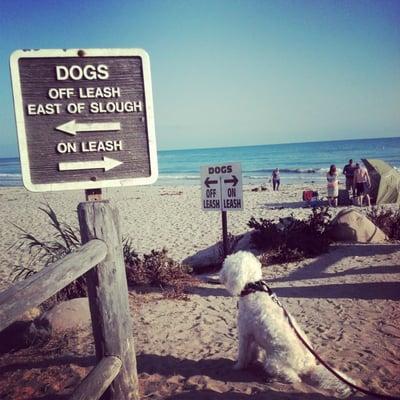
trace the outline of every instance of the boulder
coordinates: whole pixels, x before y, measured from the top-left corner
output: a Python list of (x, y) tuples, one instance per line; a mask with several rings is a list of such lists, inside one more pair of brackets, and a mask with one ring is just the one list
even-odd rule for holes
[(28, 347), (37, 343), (43, 343), (49, 339), (51, 334), (51, 329), (46, 322), (40, 322), (39, 319), (34, 320), (30, 319), (41, 310), (35, 308), (33, 313), (25, 313), (20, 320), (16, 321), (0, 332), (0, 354), (6, 353)]
[(252, 252), (256, 256), (262, 253), (258, 250), (256, 248), (252, 241), (252, 237), (254, 230), (247, 232), (239, 236), (234, 246), (234, 248), (233, 252), (242, 251), (247, 251)]
[(182, 261), (182, 265), (187, 265), (193, 268), (196, 273), (218, 266), (223, 260), (222, 249), (222, 245), (220, 242), (207, 248), (206, 248), (199, 251), (193, 255), (188, 257)]
[(54, 333), (79, 329), (87, 329), (91, 328), (91, 318), (88, 300), (85, 296), (84, 298), (77, 298), (61, 302), (57, 304), (51, 309), (43, 314), (39, 320), (42, 324), (48, 324)]
[(366, 243), (381, 243), (386, 242), (387, 238), (383, 231), (380, 229), (371, 221), (365, 216), (359, 212), (351, 208), (346, 208), (339, 212), (331, 223), (331, 238), (336, 241)]
[(22, 348), (28, 347), (33, 342), (29, 338), (31, 335), (31, 329), (33, 329), (33, 323), (28, 321), (16, 321), (10, 325), (2, 331), (0, 333), (0, 354), (6, 353), (14, 350), (18, 350)]
[[(205, 249), (199, 251), (195, 254), (183, 260), (181, 264), (187, 265), (193, 268), (195, 272), (200, 273), (208, 269), (214, 268), (220, 265), (223, 261), (222, 242), (219, 242)], [(231, 254), (241, 250), (246, 250), (251, 252), (257, 256), (260, 252), (256, 250), (251, 240), (253, 231), (249, 231), (241, 235), (236, 236), (232, 246)]]

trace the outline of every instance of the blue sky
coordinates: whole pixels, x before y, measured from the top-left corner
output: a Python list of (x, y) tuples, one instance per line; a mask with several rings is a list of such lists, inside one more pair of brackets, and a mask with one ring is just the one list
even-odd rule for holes
[(17, 155), (16, 135), (9, 68), (9, 56), (13, 50), (23, 48), (143, 48), (150, 54), (158, 149), (165, 149), (229, 146), (394, 136), (400, 136), (400, 1), (279, 1), (229, 0), (177, 1), (27, 0), (0, 0), (0, 125), (0, 157)]

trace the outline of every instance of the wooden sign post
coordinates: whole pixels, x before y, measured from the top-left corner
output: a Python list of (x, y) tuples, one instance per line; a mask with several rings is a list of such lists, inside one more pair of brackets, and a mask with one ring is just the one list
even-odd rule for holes
[(207, 211), (221, 211), (223, 245), (224, 258), (228, 255), (229, 250), (227, 220), (227, 211), (241, 211), (243, 208), (243, 201), (242, 178), (241, 167), (240, 163), (227, 163), (222, 165), (209, 165), (201, 167), (202, 210)]
[[(132, 322), (129, 308), (127, 284), (119, 224), (118, 210), (112, 208), (107, 200), (94, 202), (80, 203), (78, 207), (78, 212), (82, 241), (86, 243), (94, 239), (102, 239), (107, 245), (108, 251), (106, 259), (86, 274), (86, 279), (88, 288), (90, 309), (91, 313), (97, 360), (101, 361), (105, 356), (117, 356), (122, 362), (122, 367), (120, 372), (108, 389), (111, 394), (111, 399), (139, 400), (138, 382), (136, 360), (132, 331)], [(104, 308), (104, 304), (108, 304), (108, 308)]]
[(101, 390), (108, 386), (106, 398), (110, 400), (139, 400), (139, 392), (127, 285), (120, 230), (117, 212), (111, 208), (108, 202), (102, 201), (102, 188), (151, 184), (158, 178), (149, 56), (141, 49), (73, 49), (68, 50), (18, 50), (12, 54), (10, 60), (21, 166), (24, 185), (28, 190), (40, 192), (45, 191), (84, 189), (87, 202), (78, 204), (78, 213), (83, 243), (100, 239), (106, 243), (108, 251), (105, 259), (86, 274), (96, 353), (99, 364), (90, 380), (80, 387), (73, 399), (88, 398), (100, 390), (92, 385), (102, 379), (104, 367), (111, 372)]

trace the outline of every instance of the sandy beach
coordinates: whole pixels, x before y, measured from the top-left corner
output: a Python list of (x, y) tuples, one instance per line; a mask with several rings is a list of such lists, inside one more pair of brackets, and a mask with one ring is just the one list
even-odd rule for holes
[[(310, 338), (316, 349), (325, 360), (354, 379), (357, 383), (379, 392), (400, 396), (400, 308), (400, 243), (382, 244), (349, 244), (333, 245), (328, 253), (316, 258), (280, 265), (271, 265), (264, 269), (264, 275), (282, 301)], [(188, 301), (163, 299), (157, 290), (144, 293), (132, 289), (129, 294), (134, 323), (134, 332), (142, 399), (301, 399), (314, 400), (335, 398), (331, 394), (319, 392), (307, 383), (288, 385), (268, 381), (260, 366), (256, 365), (245, 371), (232, 371), (237, 349), (236, 299), (229, 296), (222, 285), (200, 282), (191, 289)], [(122, 234), (131, 238), (134, 249), (141, 254), (166, 247), (171, 257), (179, 261), (221, 240), (220, 212), (205, 212), (201, 210), (199, 187), (168, 187), (152, 186), (103, 190), (103, 196), (119, 209)], [(54, 338), (47, 344), (4, 355), (0, 359), (0, 399), (60, 399), (71, 391), (93, 366), (93, 340), (90, 333), (79, 336), (76, 332), (62, 338)], [(63, 221), (77, 227), (76, 206), (85, 199), (83, 192), (71, 192), (36, 194), (21, 188), (0, 189), (0, 280), (2, 290), (10, 285), (12, 265), (23, 261), (11, 247), (20, 234), (13, 223), (44, 239), (51, 239), (55, 233), (49, 228), (47, 217), (37, 209), (47, 202)], [(273, 192), (269, 185), (265, 191), (253, 191), (251, 186), (244, 187), (244, 211), (228, 213), (228, 231), (236, 236), (248, 231), (247, 223), (251, 217), (275, 218), (293, 215), (298, 218), (305, 218), (311, 213), (301, 200), (304, 186), (282, 186), (281, 192)], [(56, 385), (49, 377), (63, 376)], [(50, 354), (56, 355), (56, 361), (48, 361)], [(353, 398), (370, 398), (359, 393)], [(324, 196), (325, 188), (320, 186), (319, 191)]]
[[(145, 253), (155, 249), (167, 248), (170, 256), (178, 261), (182, 260), (198, 251), (214, 244), (221, 239), (221, 212), (204, 212), (201, 208), (201, 195), (199, 186), (162, 187), (158, 186), (103, 189), (103, 199), (108, 200), (119, 210), (122, 235), (132, 239), (133, 248), (140, 253)], [(0, 222), (1, 282), (2, 288), (9, 279), (9, 270), (10, 257), (7, 249), (15, 242), (21, 233), (13, 224), (25, 229), (43, 239), (51, 240), (55, 232), (49, 228), (48, 217), (38, 209), (48, 203), (54, 210), (60, 220), (78, 228), (76, 210), (79, 202), (85, 201), (84, 191), (33, 193), (21, 188), (0, 189), (0, 201), (2, 205), (0, 212)], [(228, 212), (228, 232), (234, 235), (241, 234), (249, 230), (247, 224), (251, 217), (260, 218), (288, 217), (292, 212), (298, 218), (307, 217), (310, 213), (310, 208), (303, 208), (302, 191), (305, 186), (290, 185), (278, 192), (273, 192), (269, 185), (266, 191), (253, 192), (252, 190), (261, 186), (248, 186), (244, 188), (244, 211)], [(319, 193), (324, 194), (325, 188), (321, 187)]]

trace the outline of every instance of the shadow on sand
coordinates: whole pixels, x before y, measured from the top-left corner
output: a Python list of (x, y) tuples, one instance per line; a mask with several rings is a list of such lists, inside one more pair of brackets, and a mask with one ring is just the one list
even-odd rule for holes
[(141, 354), (137, 356), (138, 373), (158, 374), (166, 376), (179, 375), (188, 378), (197, 375), (203, 375), (216, 380), (235, 382), (254, 382), (255, 380), (262, 382), (266, 380), (265, 374), (261, 364), (255, 364), (244, 371), (237, 371), (233, 370), (234, 361), (226, 358), (212, 359), (202, 359), (197, 361), (188, 359), (180, 359), (176, 357), (168, 355), (164, 356), (149, 354)]
[(326, 396), (316, 393), (290, 393), (292, 394), (276, 392), (271, 390), (266, 390), (262, 392), (254, 394), (237, 393), (237, 392), (218, 393), (210, 390), (201, 390), (199, 391), (182, 393), (170, 396), (165, 400), (250, 400), (248, 399), (257, 400), (286, 400), (290, 399), (303, 400), (332, 400), (331, 396)]
[(400, 300), (400, 282), (374, 282), (372, 283), (354, 283), (348, 284), (344, 283), (336, 284), (288, 287), (284, 287), (274, 288), (274, 292), (281, 298), (289, 297), (290, 298), (321, 298), (338, 299), (340, 298), (370, 300), (378, 299), (385, 300)]
[(234, 363), (232, 360), (222, 358), (209, 360), (205, 359), (199, 361), (180, 359), (170, 356), (161, 356), (155, 355), (143, 354), (138, 356), (138, 373), (157, 374), (167, 377), (173, 375), (180, 375), (187, 379), (193, 376), (204, 376), (220, 382), (224, 384), (228, 382), (232, 383), (243, 384), (248, 389), (250, 389), (250, 393), (239, 393), (244, 388), (239, 386), (236, 392), (232, 388), (229, 392), (221, 393), (205, 388), (198, 390), (194, 389), (189, 391), (169, 396), (165, 400), (225, 400), (268, 399), (275, 400), (294, 399), (317, 400), (324, 400), (333, 398), (319, 393), (299, 393), (292, 389), (291, 392), (277, 391), (268, 388), (267, 377), (264, 372), (261, 364), (257, 363), (242, 371), (236, 371), (232, 369)]
[(95, 356), (63, 356), (61, 357), (55, 357), (43, 359), (39, 361), (21, 362), (11, 363), (0, 367), (0, 374), (1, 374), (18, 370), (23, 369), (46, 368), (55, 366), (59, 366), (69, 364), (74, 364), (83, 367), (88, 367), (96, 365), (96, 360)]
[(305, 201), (298, 201), (296, 202), (291, 202), (265, 203), (262, 207), (262, 208), (271, 209), (280, 209), (293, 208), (291, 209), (300, 208), (310, 208)]
[[(375, 255), (388, 255), (400, 250), (400, 244), (376, 245), (370, 244), (366, 245), (356, 244), (351, 245), (339, 246), (333, 246), (330, 252), (322, 255), (294, 271), (286, 276), (266, 280), (271, 284), (329, 278), (334, 278), (348, 276), (362, 276), (378, 274), (395, 274), (400, 272), (399, 266), (395, 265), (373, 265), (365, 267), (351, 266), (346, 271), (332, 272), (326, 272), (329, 267), (339, 262), (346, 257), (367, 257)], [(279, 287), (273, 289), (279, 297), (312, 298), (316, 297), (323, 298), (355, 298), (368, 300), (377, 299), (400, 300), (400, 283), (396, 281), (390, 282), (385, 281), (383, 282), (372, 282), (336, 283), (321, 285), (312, 285)], [(194, 287), (190, 288), (189, 292), (200, 296), (229, 297), (228, 293), (223, 286), (219, 285), (215, 287)]]
[(378, 245), (369, 244), (367, 245), (353, 244), (352, 245), (340, 246), (332, 246), (329, 252), (320, 256), (316, 259), (300, 268), (288, 275), (281, 278), (270, 279), (269, 282), (285, 282), (312, 279), (326, 278), (339, 276), (378, 273), (389, 273), (385, 271), (391, 271), (390, 273), (400, 272), (395, 270), (395, 266), (384, 266), (380, 267), (374, 266), (362, 268), (350, 268), (343, 272), (335, 273), (331, 273), (325, 272), (328, 268), (346, 257), (370, 257), (376, 255), (388, 255), (400, 250), (400, 244), (386, 245)]

